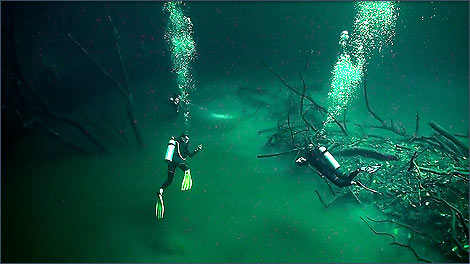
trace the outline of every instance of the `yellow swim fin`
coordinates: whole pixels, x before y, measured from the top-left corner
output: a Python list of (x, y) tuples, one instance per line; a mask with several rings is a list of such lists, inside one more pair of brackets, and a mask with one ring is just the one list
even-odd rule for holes
[(192, 186), (192, 180), (190, 172), (190, 169), (189, 169), (185, 171), (185, 174), (182, 183), (181, 190), (183, 191), (190, 190)]

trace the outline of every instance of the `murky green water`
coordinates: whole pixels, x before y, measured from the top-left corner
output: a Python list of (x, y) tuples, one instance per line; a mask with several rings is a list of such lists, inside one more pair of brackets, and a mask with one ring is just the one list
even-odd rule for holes
[[(2, 152), (2, 262), (392, 262), (417, 262), (411, 251), (390, 244), (391, 238), (374, 235), (359, 217), (383, 217), (374, 207), (364, 204), (359, 204), (351, 197), (339, 200), (330, 208), (324, 209), (315, 193), (315, 188), (327, 199), (331, 199), (327, 186), (316, 174), (295, 164), (293, 155), (258, 160), (255, 155), (276, 152), (280, 149), (265, 146), (267, 136), (258, 134), (259, 130), (275, 127), (280, 113), (292, 102), (299, 102), (278, 80), (261, 65), (261, 60), (274, 67), (290, 82), (300, 87), (297, 72), (304, 66), (306, 53), (313, 53), (306, 77), (311, 94), (322, 104), (326, 104), (331, 70), (338, 52), (337, 39), (343, 29), (351, 26), (355, 11), (351, 3), (270, 3), (190, 3), (190, 15), (194, 24), (195, 37), (199, 54), (194, 66), (198, 89), (191, 94), (194, 105), (189, 127), (193, 147), (202, 142), (205, 149), (189, 161), (193, 179), (193, 188), (186, 192), (179, 191), (183, 173), (177, 169), (174, 182), (164, 193), (165, 217), (159, 222), (155, 216), (156, 192), (166, 177), (166, 163), (162, 160), (171, 134), (179, 135), (184, 128), (182, 119), (174, 116), (164, 99), (175, 86), (162, 38), (165, 22), (160, 3), (115, 4), (113, 11), (128, 45), (122, 45), (131, 64), (129, 68), (131, 84), (135, 92), (136, 118), (144, 140), (144, 149), (137, 150), (129, 127), (125, 130), (131, 142), (109, 146), (110, 154), (79, 157), (46, 135), (33, 133), (16, 142), (6, 156)], [(373, 59), (368, 68), (370, 96), (377, 111), (413, 130), (416, 110), (420, 113), (423, 134), (432, 133), (427, 123), (432, 120), (457, 133), (468, 133), (468, 3), (401, 3), (401, 12), (397, 24), (395, 45)], [(72, 115), (97, 102), (122, 108), (122, 99), (108, 90), (101, 90), (98, 85), (80, 90), (86, 98), (81, 106), (63, 111)], [(80, 22), (97, 20), (98, 13), (89, 2), (68, 7), (71, 13), (85, 11), (84, 17), (75, 17), (73, 23), (79, 36), (98, 34)], [(364, 105), (363, 96), (360, 92), (348, 110), (351, 130), (355, 123), (375, 123)], [(436, 249), (414, 244), (419, 253), (434, 261), (446, 261)], [(29, 31), (20, 23), (19, 50), (35, 50), (25, 43)], [(265, 91), (257, 96), (240, 94), (240, 86)], [(141, 44), (154, 45), (151, 58), (141, 58), (146, 51)], [(19, 5), (20, 14), (34, 13), (31, 5)], [(117, 111), (110, 116), (125, 126), (125, 118)], [(75, 99), (59, 91), (55, 96), (66, 101)], [(381, 231), (393, 232), (392, 225), (382, 225)], [(30, 21), (40, 21), (44, 16), (39, 14)], [(42, 8), (41, 13), (56, 6), (50, 5)], [(144, 41), (138, 41), (140, 33), (146, 36)], [(404, 238), (408, 233), (398, 233), (397, 237)], [(215, 115), (224, 115), (230, 118), (218, 119)], [(2, 134), (9, 125), (2, 123)], [(376, 134), (390, 135), (377, 129)]]

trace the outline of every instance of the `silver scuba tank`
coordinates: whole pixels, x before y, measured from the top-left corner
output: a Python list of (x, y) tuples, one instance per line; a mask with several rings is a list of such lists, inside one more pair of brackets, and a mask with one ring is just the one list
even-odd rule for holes
[(167, 161), (172, 162), (173, 156), (175, 151), (176, 143), (174, 137), (172, 137), (169, 141), (165, 157), (166, 162)]
[(326, 158), (334, 168), (334, 169), (338, 169), (340, 166), (340, 165), (333, 156), (329, 153), (325, 147), (321, 146), (320, 148), (319, 146), (319, 150), (323, 153)]

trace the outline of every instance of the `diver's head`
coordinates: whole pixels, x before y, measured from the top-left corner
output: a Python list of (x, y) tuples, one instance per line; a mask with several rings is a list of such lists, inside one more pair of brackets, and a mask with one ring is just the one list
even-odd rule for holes
[(346, 48), (348, 41), (349, 38), (348, 31), (347, 32), (346, 30), (341, 32), (340, 39), (339, 43), (340, 45), (343, 49), (343, 53), (344, 53), (344, 49)]
[(349, 38), (348, 31), (345, 30), (341, 32), (340, 39), (343, 40), (347, 41)]
[(310, 151), (314, 149), (314, 144), (310, 143), (309, 143), (307, 147), (308, 150)]
[(186, 131), (182, 133), (180, 137), (183, 142), (187, 144), (188, 143), (190, 138), (188, 132)]

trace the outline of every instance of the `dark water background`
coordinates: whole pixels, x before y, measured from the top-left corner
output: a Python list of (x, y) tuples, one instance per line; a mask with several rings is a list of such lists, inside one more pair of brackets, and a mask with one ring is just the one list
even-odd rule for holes
[[(67, 31), (76, 37), (103, 68), (119, 81), (124, 82), (103, 2), (54, 3), (2, 3), (2, 106), (10, 103), (5, 95), (7, 61), (6, 44), (11, 37), (16, 49), (16, 58), (24, 75), (47, 100), (56, 112), (97, 123), (96, 113), (90, 110), (92, 106), (98, 107), (124, 130), (130, 142), (126, 143), (113, 136), (100, 135), (111, 152), (81, 157), (45, 134), (23, 129), (13, 115), (2, 109), (2, 262), (364, 262), (416, 262), (415, 257), (407, 250), (389, 245), (390, 239), (374, 235), (358, 216), (382, 217), (375, 209), (346, 199), (325, 210), (314, 193), (315, 188), (326, 192), (325, 185), (317, 175), (293, 163), (294, 156), (258, 160), (255, 155), (279, 151), (265, 146), (267, 139), (256, 131), (275, 126), (280, 112), (284, 111), (292, 98), (290, 92), (262, 66), (262, 61), (271, 66), (291, 83), (300, 87), (301, 83), (297, 75), (310, 53), (310, 64), (305, 74), (310, 94), (325, 106), (332, 69), (339, 51), (338, 42), (341, 30), (352, 30), (355, 11), (353, 2), (189, 2), (187, 12), (193, 21), (198, 57), (194, 63), (197, 91), (190, 93), (194, 103), (207, 109), (192, 108), (190, 128), (193, 144), (204, 143), (204, 150), (190, 161), (194, 187), (188, 192), (179, 191), (183, 172), (177, 171), (174, 183), (165, 192), (165, 220), (157, 221), (154, 214), (157, 189), (166, 178), (166, 167), (162, 160), (169, 136), (180, 133), (185, 125), (182, 119), (174, 116), (165, 100), (176, 88), (168, 51), (163, 36), (167, 21), (160, 2), (111, 2), (109, 11), (120, 34), (120, 42), (136, 104), (136, 117), (144, 143), (143, 149), (138, 151), (124, 112), (125, 103), (109, 82), (66, 36)], [(401, 122), (409, 131), (413, 131), (416, 111), (420, 114), (422, 135), (432, 133), (427, 123), (433, 120), (455, 133), (469, 133), (468, 2), (401, 2), (394, 45), (373, 57), (369, 64), (368, 85), (371, 104), (383, 116)], [(357, 99), (348, 107), (348, 119), (353, 123), (375, 124), (364, 104), (360, 88)], [(437, 250), (416, 245), (420, 253), (435, 261), (443, 261)], [(7, 16), (14, 22), (14, 36), (4, 34)], [(265, 91), (261, 95), (241, 94), (239, 87)], [(213, 113), (231, 115), (234, 119), (218, 120), (210, 117)], [(71, 132), (70, 137), (91, 150), (84, 139)], [(372, 133), (394, 137), (386, 132), (377, 130)]]

